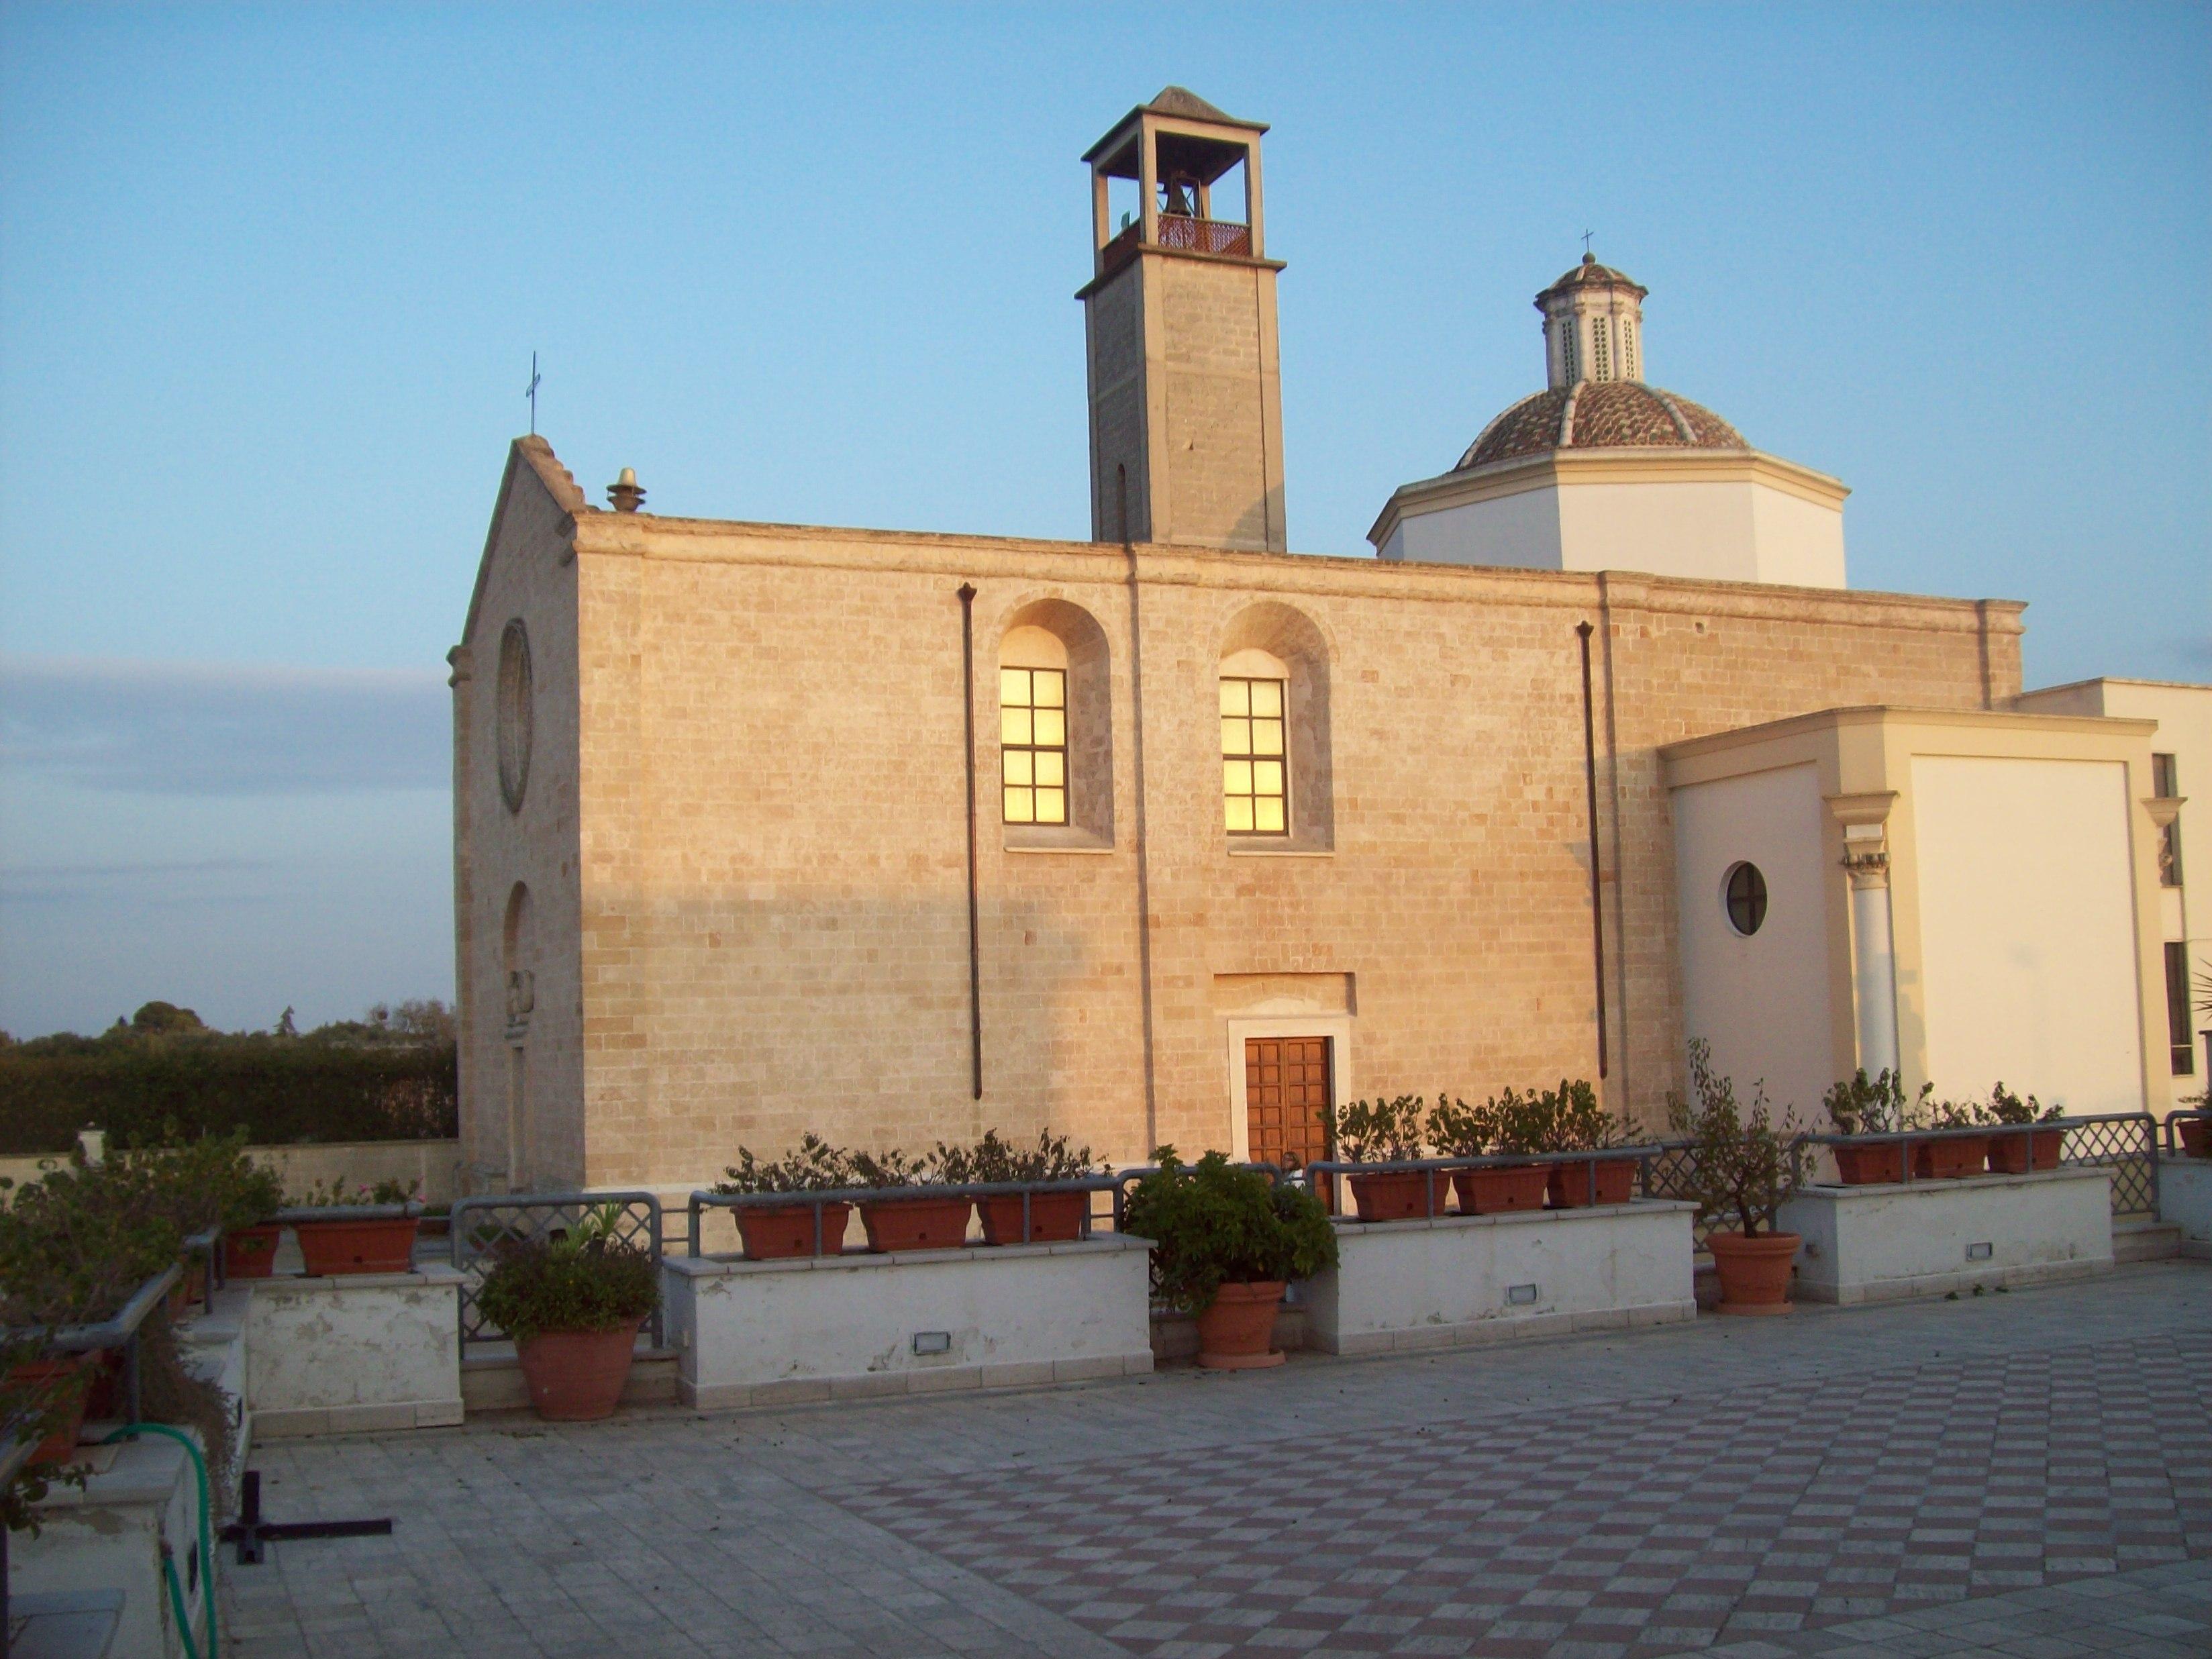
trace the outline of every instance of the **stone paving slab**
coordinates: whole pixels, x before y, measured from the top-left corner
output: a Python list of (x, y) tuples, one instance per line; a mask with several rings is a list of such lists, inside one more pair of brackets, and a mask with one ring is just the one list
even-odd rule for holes
[(708, 1416), (665, 1408), (566, 1428), (511, 1416), (451, 1430), (274, 1444), (256, 1452), (273, 1519), (392, 1515), (392, 1538), (277, 1544), (267, 1566), (223, 1570), (233, 1655), (598, 1654), (1071, 1656), (1323, 1653), (1570, 1656), (2043, 1655), (2212, 1652), (2212, 1267), (2166, 1262), (2125, 1269), (2094, 1285), (1759, 1322), (1730, 1321), (1431, 1356), (1294, 1364), (1231, 1378), (1181, 1370), (1072, 1389)]

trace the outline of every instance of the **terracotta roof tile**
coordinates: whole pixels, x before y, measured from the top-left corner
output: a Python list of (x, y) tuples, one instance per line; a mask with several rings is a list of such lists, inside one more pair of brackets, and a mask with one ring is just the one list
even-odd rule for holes
[(1729, 423), (1711, 410), (1674, 394), (1634, 381), (1584, 381), (1573, 397), (1572, 425), (1563, 446), (1561, 428), (1571, 398), (1571, 388), (1553, 388), (1514, 404), (1487, 425), (1453, 470), (1462, 471), (1560, 448), (1676, 447), (1747, 449), (1750, 447)]

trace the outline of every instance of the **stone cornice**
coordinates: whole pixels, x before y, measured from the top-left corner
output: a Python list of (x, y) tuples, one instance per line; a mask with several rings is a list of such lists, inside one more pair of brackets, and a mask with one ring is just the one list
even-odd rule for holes
[(1662, 760), (1672, 763), (1751, 747), (1796, 734), (1825, 729), (1842, 729), (1897, 722), (1918, 726), (2108, 736), (2148, 737), (2158, 729), (2155, 720), (2098, 716), (2049, 714), (2009, 710), (1941, 709), (1896, 705), (1868, 705), (1834, 708), (1685, 739), (1659, 747)]
[(1756, 483), (1838, 512), (1850, 490), (1840, 480), (1764, 452), (1660, 447), (1576, 448), (1571, 446), (1407, 483), (1393, 493), (1367, 537), (1379, 549), (1405, 518), (1547, 488), (1584, 484)]

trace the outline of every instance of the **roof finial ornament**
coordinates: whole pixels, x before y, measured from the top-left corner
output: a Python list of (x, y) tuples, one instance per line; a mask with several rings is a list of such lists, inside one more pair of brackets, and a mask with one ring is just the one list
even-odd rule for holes
[(646, 495), (646, 491), (637, 482), (634, 468), (623, 467), (616, 482), (607, 489), (606, 494), (616, 511), (634, 514), (639, 512)]
[(1594, 232), (1587, 229), (1582, 235), (1585, 244), (1585, 250), (1582, 263), (1587, 264), (1595, 263), (1594, 257), (1590, 246)]

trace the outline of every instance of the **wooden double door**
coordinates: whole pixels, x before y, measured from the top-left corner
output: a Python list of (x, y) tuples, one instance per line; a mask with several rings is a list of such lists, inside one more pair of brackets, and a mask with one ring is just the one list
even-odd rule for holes
[(1328, 1156), (1322, 1109), (1333, 1097), (1332, 1039), (1322, 1037), (1252, 1037), (1245, 1042), (1245, 1089), (1249, 1159), (1292, 1170)]

